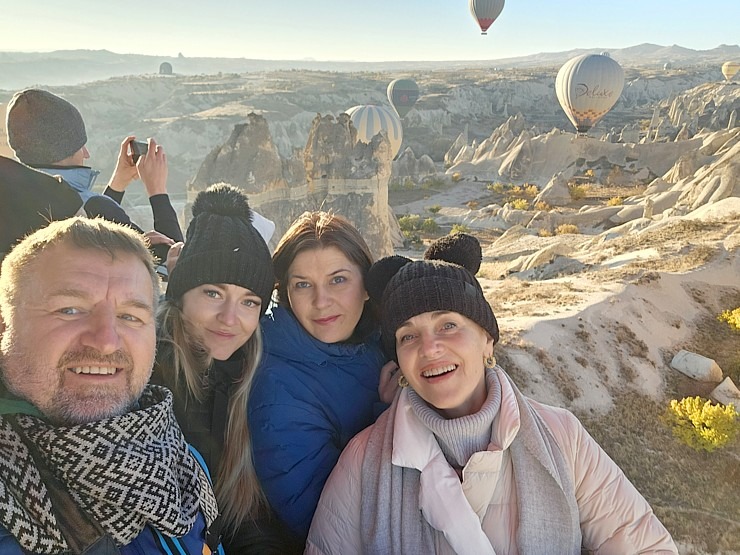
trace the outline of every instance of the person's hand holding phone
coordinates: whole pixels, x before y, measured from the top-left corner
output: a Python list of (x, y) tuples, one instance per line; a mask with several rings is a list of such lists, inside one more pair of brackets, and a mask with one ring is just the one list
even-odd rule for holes
[(139, 175), (145, 186), (149, 197), (159, 194), (167, 194), (166, 186), (168, 171), (167, 159), (163, 149), (154, 139), (149, 138), (147, 145), (147, 152), (140, 155), (136, 165)]
[(119, 192), (123, 192), (132, 181), (139, 178), (139, 174), (131, 152), (130, 145), (135, 139), (135, 136), (127, 136), (122, 142), (119, 149), (119, 153), (114, 171), (108, 183), (108, 187)]

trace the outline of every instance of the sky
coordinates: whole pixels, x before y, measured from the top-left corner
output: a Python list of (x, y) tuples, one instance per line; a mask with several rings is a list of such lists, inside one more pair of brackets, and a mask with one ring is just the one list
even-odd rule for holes
[(740, 0), (591, 0), (506, 0), (502, 14), (483, 37), (464, 0), (172, 0), (112, 2), (104, 0), (0, 0), (0, 51), (44, 52), (63, 49), (86, 49), (165, 56), (212, 57), (339, 61), (490, 60), (580, 48), (613, 49), (649, 43), (667, 46), (674, 44), (700, 51), (740, 41)]

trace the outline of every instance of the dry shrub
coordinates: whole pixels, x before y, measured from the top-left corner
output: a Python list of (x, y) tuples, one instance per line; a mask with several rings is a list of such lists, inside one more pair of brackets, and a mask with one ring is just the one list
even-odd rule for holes
[(586, 197), (591, 190), (591, 186), (586, 184), (580, 185), (576, 184), (568, 185), (570, 195), (573, 200), (580, 200)]
[(555, 233), (556, 235), (573, 234), (579, 234), (579, 230), (577, 225), (573, 224), (561, 224), (556, 228)]
[(550, 211), (552, 208), (549, 204), (543, 201), (538, 201), (535, 205), (535, 209), (539, 211)]
[(526, 199), (520, 198), (516, 199), (514, 199), (510, 201), (511, 206), (513, 209), (522, 210), (527, 210), (529, 207), (529, 203)]
[(541, 237), (552, 237), (554, 234), (549, 230), (544, 228), (540, 228), (538, 232), (538, 236)]
[(534, 184), (525, 184), (523, 191), (523, 193), (526, 197), (531, 198), (532, 198), (536, 197), (539, 192), (539, 191), (538, 187)]
[(608, 199), (606, 203), (608, 207), (609, 206), (621, 206), (623, 203), (623, 198), (618, 196)]
[(467, 207), (472, 210), (477, 209), (479, 205), (479, 202), (476, 200), (471, 200), (466, 203), (466, 205)]

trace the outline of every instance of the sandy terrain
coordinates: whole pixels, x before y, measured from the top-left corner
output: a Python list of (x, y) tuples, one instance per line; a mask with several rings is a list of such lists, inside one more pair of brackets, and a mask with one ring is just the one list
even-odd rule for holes
[[(574, 411), (645, 496), (676, 539), (682, 553), (738, 553), (740, 548), (740, 447), (737, 441), (729, 448), (709, 454), (695, 452), (675, 440), (659, 419), (670, 399), (696, 395), (707, 396), (715, 384), (699, 384), (670, 368), (669, 363), (676, 351), (685, 348), (717, 360), (725, 374), (740, 384), (740, 335), (716, 319), (720, 311), (740, 305), (740, 199), (732, 197), (687, 214), (656, 221), (638, 233), (609, 237), (609, 232), (541, 237), (526, 229), (483, 233), (472, 231), (482, 239), (485, 258), (478, 277), (499, 320), (502, 341), (495, 350), (498, 361), (530, 397)], [(408, 201), (394, 206), (396, 214), (421, 213), (434, 204), (456, 210), (482, 194), (477, 183), (463, 182), (450, 189), (418, 199), (396, 195), (395, 199)], [(550, 246), (554, 256), (532, 271), (507, 273), (521, 259)], [(405, 255), (420, 256), (420, 251), (404, 251)]]

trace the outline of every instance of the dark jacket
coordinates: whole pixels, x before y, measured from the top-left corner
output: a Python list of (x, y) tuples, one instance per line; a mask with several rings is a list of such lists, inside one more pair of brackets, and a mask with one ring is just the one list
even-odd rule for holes
[(82, 201), (79, 195), (66, 183), (22, 164), (12, 159), (0, 156), (0, 220), (0, 260), (24, 236), (45, 226), (49, 221), (66, 219), (75, 215), (82, 208)]
[[(183, 381), (177, 384), (173, 383), (172, 360), (172, 346), (162, 341), (157, 350), (157, 361), (150, 381), (155, 384), (167, 386), (173, 392), (175, 415), (187, 441), (200, 452), (212, 474), (214, 481), (218, 479), (218, 470), (223, 452), (229, 405), (234, 383), (242, 373), (243, 357), (240, 349), (227, 361), (216, 360), (208, 371), (208, 386), (204, 400), (200, 403), (189, 394)], [(251, 555), (285, 555), (302, 551), (289, 531), (273, 515), (255, 520), (244, 522), (234, 534), (225, 534), (222, 539), (226, 554)]]
[[(164, 554), (171, 555), (174, 548), (170, 546), (165, 547), (161, 544), (168, 541), (150, 526), (146, 526), (142, 532), (130, 543), (119, 548), (121, 555)], [(189, 533), (177, 540), (186, 555), (201, 555), (204, 551), (205, 535), (206, 531), (205, 520), (201, 513)], [(15, 538), (4, 527), (0, 526), (0, 553), (4, 555), (36, 555), (23, 550)], [(221, 554), (221, 548), (214, 553)]]
[(353, 436), (373, 422), (381, 409), (378, 391), (379, 371), (385, 361), (377, 332), (368, 341), (358, 344), (342, 343), (326, 344), (309, 335), (291, 313), (278, 306), (261, 320), (265, 355), (254, 381), (248, 405), (248, 418), (252, 439), (256, 472), (273, 509), (292, 531), (305, 539), (324, 484), (345, 446)]
[[(84, 211), (88, 217), (101, 217), (107, 220), (127, 225), (142, 233), (144, 231), (132, 221), (121, 205), (124, 193), (107, 187), (102, 195), (91, 191), (99, 172), (85, 166), (49, 166), (35, 168), (50, 175), (60, 175), (78, 193), (84, 204)], [(183, 235), (176, 214), (167, 194), (159, 194), (149, 198), (153, 216), (154, 229), (176, 241), (183, 241)]]

